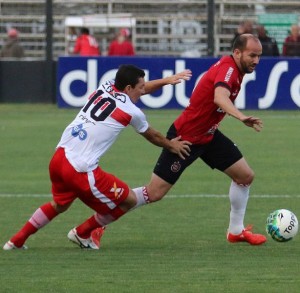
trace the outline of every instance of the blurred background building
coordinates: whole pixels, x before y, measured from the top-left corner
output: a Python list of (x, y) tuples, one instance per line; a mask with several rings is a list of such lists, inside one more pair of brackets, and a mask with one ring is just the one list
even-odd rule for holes
[[(126, 14), (134, 19), (134, 26), (130, 27), (132, 40), (136, 56), (172, 56), (197, 57), (210, 55), (220, 56), (230, 52), (232, 39), (239, 25), (245, 20), (253, 21), (254, 25), (260, 23), (264, 25), (271, 36), (276, 38), (279, 47), (281, 48), (284, 38), (288, 35), (291, 24), (299, 22), (300, 0), (289, 1), (269, 0), (262, 1), (240, 0), (214, 0), (213, 23), (208, 17), (208, 0), (154, 0), (150, 1), (138, 0), (51, 0), (53, 11), (53, 34), (52, 43), (54, 59), (67, 54), (68, 50), (79, 31), (79, 26), (66, 26), (66, 17), (82, 17), (91, 16), (93, 20), (98, 17), (100, 23), (104, 16)], [(0, 47), (2, 47), (8, 31), (12, 27), (17, 29), (20, 33), (20, 40), (26, 53), (26, 58), (33, 59), (46, 59), (46, 6), (47, 0), (0, 0)], [(88, 27), (99, 43), (100, 48), (103, 56), (107, 51), (108, 45), (120, 28), (122, 23), (111, 25), (95, 25), (90, 22)], [(211, 44), (208, 40), (209, 25), (212, 25), (214, 46), (210, 49)]]

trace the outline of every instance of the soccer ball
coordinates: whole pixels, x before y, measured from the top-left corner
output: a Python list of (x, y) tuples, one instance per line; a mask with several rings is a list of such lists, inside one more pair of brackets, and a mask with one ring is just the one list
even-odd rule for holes
[(273, 212), (269, 215), (267, 219), (266, 230), (269, 235), (276, 241), (281, 242), (286, 242), (294, 238), (296, 235), (298, 231), (298, 220), (295, 214), (292, 212), (286, 209), (278, 209)]

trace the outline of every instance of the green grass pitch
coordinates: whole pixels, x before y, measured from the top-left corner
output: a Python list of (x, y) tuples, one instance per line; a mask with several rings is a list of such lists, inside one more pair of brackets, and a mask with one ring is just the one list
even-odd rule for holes
[[(300, 292), (300, 234), (288, 243), (277, 243), (269, 238), (265, 246), (253, 247), (244, 243), (228, 244), (225, 237), (229, 214), (229, 201), (227, 197), (230, 179), (217, 171), (212, 171), (199, 160), (188, 170), (174, 188), (162, 201), (133, 211), (108, 227), (103, 237), (101, 251), (84, 251), (69, 243), (66, 236), (69, 230), (93, 213), (77, 200), (71, 208), (27, 241), (28, 251), (0, 251), (0, 292), (167, 292), (250, 292)], [(4, 244), (25, 222), (36, 208), (50, 199), (50, 184), (48, 176), (48, 164), (64, 128), (74, 117), (78, 110), (57, 109), (56, 105), (40, 105), (0, 104), (0, 229), (0, 245)], [(245, 223), (253, 223), (256, 232), (265, 233), (265, 222), (269, 213), (275, 209), (282, 208), (291, 209), (300, 219), (300, 186), (299, 181), (300, 111), (246, 111), (264, 120), (264, 130), (259, 134), (229, 116), (224, 120), (220, 129), (237, 143), (256, 175), (251, 191)], [(151, 145), (129, 128), (124, 131), (117, 142), (100, 163), (103, 168), (125, 180), (132, 187), (140, 186), (148, 182), (160, 149)], [(174, 110), (146, 110), (146, 114), (151, 125), (165, 133), (170, 124), (179, 112)]]

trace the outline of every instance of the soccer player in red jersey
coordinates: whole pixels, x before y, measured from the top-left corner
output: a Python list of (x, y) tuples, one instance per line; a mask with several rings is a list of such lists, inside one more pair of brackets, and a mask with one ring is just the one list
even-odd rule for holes
[(250, 186), (254, 178), (254, 173), (236, 145), (218, 129), (220, 123), (227, 113), (247, 126), (253, 128), (257, 131), (261, 130), (263, 124), (260, 118), (245, 115), (235, 107), (234, 102), (239, 92), (244, 75), (253, 72), (259, 61), (263, 50), (259, 39), (251, 34), (242, 34), (235, 39), (232, 55), (223, 57), (206, 72), (198, 83), (191, 96), (189, 105), (174, 122), (168, 130), (167, 137), (171, 139), (179, 136), (184, 140), (192, 142), (190, 155), (184, 160), (164, 148), (157, 162), (149, 184), (143, 187), (136, 188), (135, 192), (144, 195), (145, 201), (152, 202), (160, 200), (172, 187), (186, 168), (199, 158), (203, 160), (207, 165), (222, 172), (231, 178), (231, 183), (229, 191), (229, 197), (231, 205), (229, 226), (227, 236), (228, 242), (239, 242), (244, 241), (254, 245), (260, 245), (266, 241), (266, 236), (259, 234), (251, 233), (251, 226), (244, 228), (244, 220), (249, 194)]

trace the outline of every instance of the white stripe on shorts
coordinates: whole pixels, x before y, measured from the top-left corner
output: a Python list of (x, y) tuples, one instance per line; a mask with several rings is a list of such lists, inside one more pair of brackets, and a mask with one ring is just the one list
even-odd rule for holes
[(107, 197), (99, 191), (95, 185), (95, 180), (94, 175), (92, 171), (91, 171), (87, 173), (88, 175), (88, 179), (90, 187), (90, 188), (94, 196), (100, 200), (101, 202), (106, 204), (110, 209), (114, 209), (116, 206), (117, 205), (113, 202)]

